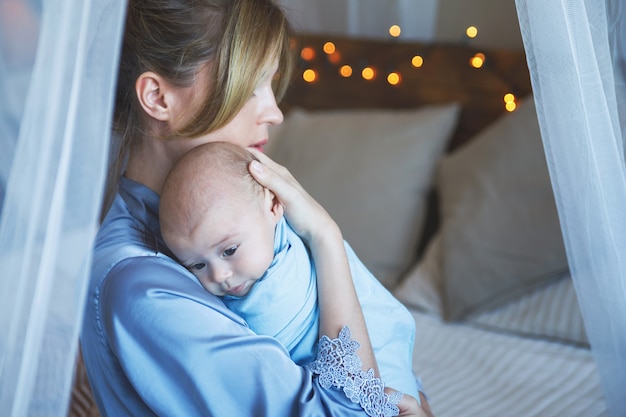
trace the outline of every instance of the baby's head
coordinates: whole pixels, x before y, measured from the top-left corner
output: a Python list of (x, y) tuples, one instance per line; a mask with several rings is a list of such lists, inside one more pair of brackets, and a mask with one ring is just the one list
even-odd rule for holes
[(182, 156), (170, 172), (163, 186), (159, 210), (162, 236), (166, 244), (182, 264), (195, 275), (208, 291), (219, 296), (227, 295), (244, 296), (270, 265), (274, 254), (273, 248), (275, 227), (283, 213), (283, 208), (271, 192), (257, 183), (248, 172), (248, 164), (255, 159), (250, 152), (236, 145), (222, 142), (212, 142), (197, 147)]

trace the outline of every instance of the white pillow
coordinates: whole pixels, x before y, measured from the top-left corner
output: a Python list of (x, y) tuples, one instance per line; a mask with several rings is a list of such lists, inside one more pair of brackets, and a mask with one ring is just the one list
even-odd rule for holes
[(458, 120), (459, 107), (456, 103), (408, 110), (344, 110), (309, 112), (297, 109), (288, 114), (282, 127), (272, 132), (276, 134), (274, 146), (267, 149), (269, 156), (290, 170), (310, 194), (322, 204), (339, 225), (346, 239), (364, 263), (386, 287), (391, 288), (415, 260), (419, 238), (422, 233), (428, 192), (433, 186), (435, 168), (445, 149)]
[(439, 318), (443, 318), (443, 303), (441, 295), (441, 279), (442, 275), (441, 270), (441, 233), (436, 233), (428, 243), (423, 256), (409, 271), (393, 291), (393, 293), (399, 301), (409, 307)]
[(506, 114), (483, 131), (467, 144), (441, 160), (438, 172), (438, 187), (442, 240), (443, 299), (446, 318), (455, 320), (503, 304), (532, 290), (560, 276), (568, 267), (556, 206), (549, 176), (533, 98), (528, 96), (514, 113)]
[[(584, 347), (590, 347), (571, 278), (567, 271), (545, 286), (532, 289), (526, 294), (499, 307), (468, 317), (467, 322), (473, 325), (494, 331), (557, 341)], [(441, 237), (440, 231), (430, 240), (422, 258), (416, 263), (393, 291), (396, 298), (410, 308), (430, 315), (443, 320), (442, 278)]]

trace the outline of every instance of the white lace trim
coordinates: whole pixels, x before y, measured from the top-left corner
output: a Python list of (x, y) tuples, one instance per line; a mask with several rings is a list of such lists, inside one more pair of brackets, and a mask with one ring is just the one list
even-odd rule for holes
[(355, 403), (359, 403), (366, 413), (372, 417), (391, 417), (400, 415), (397, 405), (403, 395), (400, 391), (388, 396), (384, 391), (384, 384), (381, 379), (375, 377), (373, 369), (362, 371), (362, 362), (356, 353), (360, 346), (358, 342), (351, 339), (351, 333), (348, 327), (344, 325), (337, 339), (331, 339), (326, 336), (322, 336), (319, 343), (317, 359), (309, 365), (310, 370), (319, 378), (320, 385), (327, 389), (333, 386), (343, 389), (345, 395)]

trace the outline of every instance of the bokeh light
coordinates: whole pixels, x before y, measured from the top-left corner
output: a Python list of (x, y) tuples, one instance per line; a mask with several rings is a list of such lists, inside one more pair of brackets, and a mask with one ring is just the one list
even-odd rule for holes
[(309, 82), (307, 83), (312, 83), (316, 81), (318, 77), (316, 71), (312, 69), (306, 69), (303, 73), (302, 78), (303, 76), (304, 81)]
[(329, 41), (330, 42), (326, 42), (323, 46), (323, 50), (326, 54), (330, 55), (336, 52), (336, 47), (334, 43)]
[(349, 65), (343, 65), (339, 70), (340, 75), (345, 78), (352, 76), (353, 70), (351, 66)]
[(478, 33), (478, 29), (474, 26), (470, 26), (466, 29), (466, 33), (467, 37), (471, 38), (475, 38), (476, 37)]
[(505, 105), (505, 109), (509, 112), (514, 112), (517, 106), (517, 104), (513, 101), (509, 102), (508, 101)]
[(392, 72), (388, 74), (387, 78), (387, 82), (391, 85), (397, 85), (400, 83), (401, 79), (401, 77), (399, 73), (395, 72)]
[(505, 103), (505, 109), (510, 112), (512, 112), (517, 108), (516, 99), (515, 95), (511, 93), (506, 93), (503, 98), (503, 99)]
[(327, 56), (329, 62), (336, 65), (340, 63), (342, 58), (341, 54), (339, 52), (335, 52)]
[(361, 74), (363, 78), (364, 79), (369, 81), (374, 79), (376, 74), (374, 69), (371, 67), (366, 67), (362, 70)]
[(475, 68), (480, 68), (484, 65), (485, 59), (485, 55), (481, 53), (477, 53), (471, 58), (470, 59), (470, 65)]
[(401, 32), (401, 30), (400, 26), (396, 25), (392, 25), (389, 29), (389, 33), (391, 36), (396, 38), (400, 36)]
[(413, 57), (411, 61), (412, 65), (416, 68), (421, 68), (424, 62), (424, 61), (423, 57), (417, 55)]
[(504, 102), (506, 103), (515, 101), (515, 97), (514, 94), (510, 93), (506, 93), (503, 98)]
[(314, 59), (315, 57), (315, 50), (311, 47), (303, 47), (301, 51), (300, 55), (302, 59), (306, 61), (310, 61)]

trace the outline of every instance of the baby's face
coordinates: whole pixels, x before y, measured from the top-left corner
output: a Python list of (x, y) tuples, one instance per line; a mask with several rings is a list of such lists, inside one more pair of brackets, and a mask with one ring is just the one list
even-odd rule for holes
[(200, 283), (211, 293), (218, 296), (230, 295), (237, 296), (246, 296), (256, 281), (262, 277), (272, 262), (274, 254), (273, 246), (275, 229), (278, 219), (271, 210), (262, 209), (256, 204), (225, 204), (207, 214), (189, 239), (182, 239), (170, 245), (180, 262), (199, 279)]

